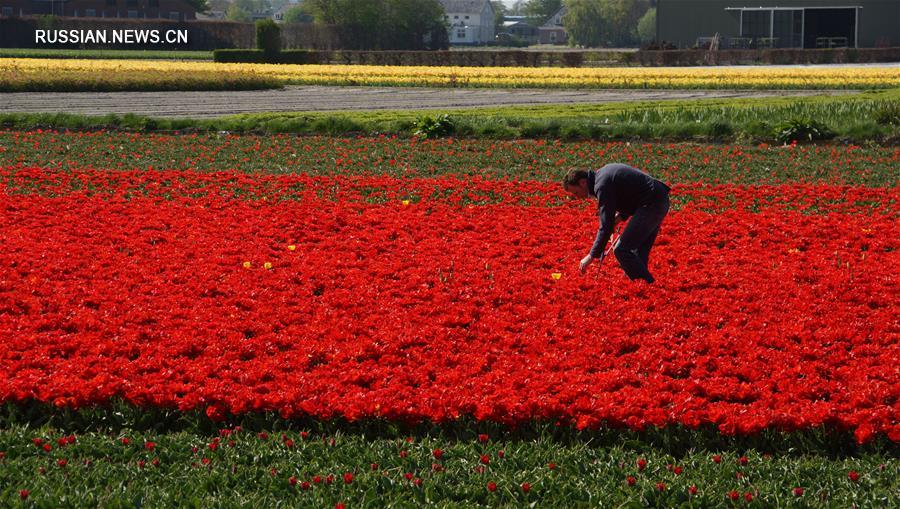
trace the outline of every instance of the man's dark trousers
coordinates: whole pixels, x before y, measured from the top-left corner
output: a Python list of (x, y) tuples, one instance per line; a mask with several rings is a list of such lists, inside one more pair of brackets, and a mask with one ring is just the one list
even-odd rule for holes
[(670, 207), (668, 191), (662, 197), (637, 209), (629, 221), (614, 250), (615, 255), (620, 265), (630, 279), (643, 279), (650, 283), (655, 281), (648, 269), (649, 254), (660, 229), (661, 224)]

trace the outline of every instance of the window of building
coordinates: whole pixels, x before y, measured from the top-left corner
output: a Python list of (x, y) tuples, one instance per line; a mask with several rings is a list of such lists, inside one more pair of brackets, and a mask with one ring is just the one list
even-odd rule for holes
[(106, 0), (106, 5), (111, 6), (115, 6), (117, 2), (117, 0)]
[(178, 21), (179, 19), (180, 21), (180, 13), (178, 12), (173, 11), (169, 12), (169, 19)]
[(464, 19), (468, 20), (469, 18), (469, 16), (464, 16)]
[(772, 10), (742, 10), (741, 31), (741, 36), (753, 38), (770, 37), (772, 27), (771, 20)]
[(154, 8), (158, 8), (159, 6), (159, 0), (149, 0), (148, 5), (150, 7)]
[(126, 2), (127, 6), (134, 7), (136, 7), (138, 4), (137, 0), (127, 0)]
[(466, 36), (466, 30), (464, 29), (458, 29), (457, 32), (457, 38), (459, 38), (464, 39)]
[(11, 7), (2, 7), (2, 10), (0, 10), (0, 15), (7, 17), (11, 17), (13, 14), (13, 8)]
[(456, 15), (455, 14), (454, 19), (459, 19), (459, 17), (460, 16)]
[(130, 18), (138, 18), (138, 11), (134, 10), (128, 10), (127, 13), (127, 17)]
[(86, 9), (85, 12), (86, 17), (96, 17), (96, 9)]

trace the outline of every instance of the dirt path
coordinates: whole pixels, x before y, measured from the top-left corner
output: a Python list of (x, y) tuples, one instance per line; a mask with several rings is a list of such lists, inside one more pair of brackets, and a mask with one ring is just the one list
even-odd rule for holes
[(456, 89), (426, 88), (333, 87), (299, 86), (278, 90), (219, 92), (24, 93), (0, 93), (0, 112), (62, 112), (95, 115), (129, 113), (162, 117), (212, 117), (240, 113), (263, 112), (301, 112), (347, 110), (424, 109), (441, 109), (511, 105), (601, 103), (640, 100), (665, 100), (711, 98), (734, 98), (855, 93), (851, 91), (726, 91), (672, 90), (559, 90), (537, 89)]

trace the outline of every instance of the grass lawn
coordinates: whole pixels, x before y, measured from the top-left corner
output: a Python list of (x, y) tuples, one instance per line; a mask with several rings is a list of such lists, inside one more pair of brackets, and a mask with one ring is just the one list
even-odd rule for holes
[(96, 50), (74, 49), (36, 49), (0, 48), (0, 58), (34, 58), (53, 59), (57, 58), (66, 59), (138, 59), (161, 60), (212, 60), (212, 51), (174, 51), (152, 50)]

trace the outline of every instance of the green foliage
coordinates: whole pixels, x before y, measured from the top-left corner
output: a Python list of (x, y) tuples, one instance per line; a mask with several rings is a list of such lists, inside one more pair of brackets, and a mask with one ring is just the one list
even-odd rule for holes
[[(72, 411), (8, 405), (0, 409), (0, 479), (0, 507), (333, 507), (340, 502), (349, 507), (792, 507), (896, 507), (900, 502), (897, 481), (900, 476), (897, 445), (883, 439), (859, 448), (848, 434), (822, 428), (790, 433), (767, 431), (752, 437), (726, 437), (711, 429), (689, 430), (678, 426), (641, 432), (606, 428), (587, 432), (535, 421), (516, 429), (467, 419), (436, 425), (407, 426), (384, 420), (358, 422), (279, 419), (275, 414), (252, 414), (224, 423), (212, 423), (202, 413), (139, 409), (118, 403), (108, 407)], [(741, 501), (732, 504), (726, 494), (737, 490)], [(33, 443), (36, 438), (50, 445), (49, 452)], [(487, 482), (497, 483), (496, 492), (487, 491)], [(27, 501), (21, 501), (20, 490), (29, 490)], [(752, 504), (742, 500), (745, 493), (753, 495)], [(696, 495), (688, 495), (691, 485), (698, 487)], [(859, 474), (856, 482), (849, 477), (851, 470)], [(353, 473), (350, 483), (343, 475)]]
[(57, 16), (50, 14), (44, 15), (38, 15), (36, 18), (37, 24), (40, 29), (51, 30), (58, 24), (59, 20)]
[(498, 0), (492, 0), (491, 3), (493, 8), (494, 14), (494, 23), (495, 33), (501, 32), (504, 19), (508, 12), (508, 8), (502, 1)]
[[(79, 116), (63, 114), (0, 116), (0, 126), (25, 131), (45, 128), (44, 134), (31, 133), (16, 142), (17, 133), (0, 131), (0, 166), (53, 167), (62, 171), (87, 167), (116, 168), (127, 153), (143, 153), (138, 166), (207, 172), (224, 169), (252, 173), (278, 171), (316, 175), (345, 175), (348, 167), (327, 156), (336, 152), (352, 154), (349, 167), (365, 167), (370, 173), (424, 177), (468, 174), (475, 169), (484, 178), (518, 178), (555, 180), (568, 166), (598, 167), (612, 160), (636, 160), (646, 168), (656, 168), (667, 181), (754, 184), (813, 182), (880, 187), (897, 186), (900, 178), (894, 147), (862, 142), (859, 146), (773, 146), (750, 139), (737, 146), (704, 143), (670, 144), (684, 134), (708, 141), (717, 128), (673, 115), (649, 115), (646, 122), (636, 115), (598, 116), (564, 119), (547, 118), (523, 108), (522, 116), (479, 115), (454, 113), (454, 138), (479, 136), (460, 143), (406, 138), (384, 141), (357, 136), (362, 133), (397, 133), (408, 136), (416, 125), (415, 111), (401, 117), (379, 112), (366, 115), (266, 113), (196, 120), (173, 118), (148, 119), (137, 115)], [(114, 130), (89, 136), (45, 130), (53, 125), (66, 125), (73, 129)], [(164, 144), (148, 136), (134, 136), (133, 132), (150, 128), (166, 136)], [(325, 134), (309, 150), (310, 139), (275, 133)], [(195, 136), (170, 136), (171, 131), (203, 130)], [(573, 142), (547, 143), (546, 138), (580, 140)], [(857, 131), (862, 135), (870, 134), (871, 123)], [(246, 157), (251, 151), (267, 157)], [(609, 145), (610, 140), (632, 141)], [(770, 139), (767, 132), (757, 139)]]
[(795, 141), (812, 141), (829, 139), (834, 137), (834, 133), (825, 125), (818, 121), (809, 119), (801, 119), (793, 118), (781, 122), (774, 127), (773, 136), (776, 141), (783, 143), (789, 143)]
[(602, 26), (603, 15), (600, 0), (567, 0), (567, 12), (563, 17), (563, 25), (569, 37), (570, 45), (586, 47), (599, 47), (602, 42)]
[(286, 24), (305, 23), (309, 23), (313, 22), (314, 18), (303, 5), (297, 5), (288, 9), (284, 12), (283, 21)]
[(213, 61), (221, 63), (264, 63), (266, 58), (262, 50), (232, 49), (218, 49), (213, 51)]
[(210, 6), (208, 0), (185, 0), (187, 4), (194, 8), (198, 12), (204, 12), (210, 9)]
[(524, 6), (525, 15), (536, 20), (540, 23), (543, 23), (559, 10), (563, 4), (562, 0), (528, 0)]
[(426, 116), (422, 117), (416, 122), (414, 134), (415, 136), (426, 139), (448, 136), (454, 132), (456, 127), (453, 119), (447, 113), (436, 117)]
[(890, 101), (881, 106), (875, 111), (874, 116), (876, 122), (881, 125), (896, 125), (900, 126), (900, 101)]
[[(433, 111), (419, 110), (242, 114), (206, 120), (159, 118), (159, 130), (225, 131), (279, 133), (284, 132), (312, 134), (335, 131), (335, 125), (323, 122), (327, 117), (347, 119), (352, 126), (351, 132), (410, 134), (420, 117), (447, 114), (453, 119), (455, 136), (475, 135), (482, 130), (491, 132), (493, 137), (559, 139), (563, 130), (568, 138), (590, 139), (707, 140), (711, 136), (719, 140), (749, 144), (772, 140), (773, 125), (792, 118), (815, 118), (832, 127), (841, 142), (868, 143), (890, 143), (900, 138), (900, 124), (880, 124), (875, 121), (876, 113), (900, 97), (899, 89), (846, 96), (780, 97), (741, 99), (713, 99), (682, 101), (639, 101), (622, 103), (587, 105), (539, 105)], [(51, 128), (98, 128), (113, 127), (103, 117), (62, 114), (40, 114), (0, 113), (0, 125), (16, 129)], [(229, 84), (217, 82), (212, 85), (223, 87)], [(291, 52), (281, 52), (282, 60)], [(129, 124), (128, 129), (140, 129)]]
[(638, 21), (637, 30), (637, 35), (640, 42), (649, 42), (657, 39), (656, 28), (657, 23), (656, 12), (656, 8), (649, 8), (646, 12)]
[(568, 33), (572, 44), (587, 47), (618, 47), (633, 46), (638, 43), (638, 27), (639, 21), (647, 12), (650, 6), (649, 0), (568, 0), (568, 11), (564, 18), (563, 23)]
[(281, 50), (281, 27), (271, 19), (265, 19), (256, 21), (256, 41), (257, 49), (262, 50), (266, 58), (273, 60)]
[[(239, 22), (253, 22), (253, 13), (260, 13), (270, 11), (279, 7), (287, 3), (287, 0), (213, 0), (214, 4), (212, 8), (217, 9), (225, 9), (226, 13), (226, 19)], [(201, 0), (205, 2), (210, 0)]]
[(345, 49), (378, 50), (403, 49), (413, 50), (434, 49), (445, 49), (449, 43), (449, 38), (444, 20), (444, 10), (436, 0), (308, 0), (305, 4), (317, 23), (327, 24), (336, 26), (340, 35), (341, 43)]
[(158, 60), (166, 60), (170, 59), (181, 60), (212, 60), (212, 51), (179, 51), (141, 50), (100, 50), (47, 48), (39, 49), (5, 48), (0, 48), (0, 58), (37, 58), (60, 59), (118, 59), (139, 60), (143, 59)]
[(251, 22), (251, 13), (240, 6), (236, 3), (230, 5), (226, 11), (226, 19), (230, 21), (239, 22)]
[(280, 51), (273, 55), (268, 55), (262, 50), (228, 49), (221, 49), (213, 52), (215, 62), (226, 63), (265, 63), (288, 64), (305, 64), (309, 63), (309, 50), (290, 50)]

